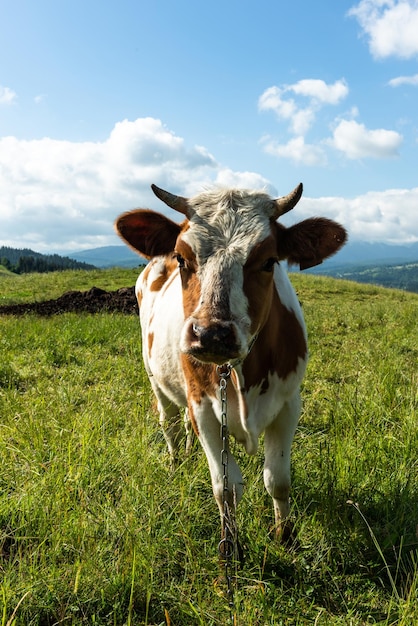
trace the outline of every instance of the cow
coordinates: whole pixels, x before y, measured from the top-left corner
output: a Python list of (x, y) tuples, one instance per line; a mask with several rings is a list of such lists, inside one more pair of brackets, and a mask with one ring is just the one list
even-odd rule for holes
[(273, 501), (275, 530), (278, 537), (290, 536), (290, 453), (301, 410), (300, 385), (306, 369), (308, 354), (306, 329), (300, 304), (289, 279), (283, 261), (299, 265), (301, 269), (312, 267), (336, 252), (346, 241), (347, 233), (340, 224), (325, 218), (310, 218), (287, 228), (276, 220), (292, 209), (300, 199), (304, 187), (300, 183), (291, 193), (276, 200), (262, 191), (219, 189), (206, 191), (190, 199), (176, 195), (152, 185), (154, 195), (185, 218), (180, 224), (153, 210), (139, 209), (123, 213), (115, 222), (116, 231), (131, 248), (150, 261), (137, 280), (136, 294), (140, 310), (143, 359), (158, 406), (160, 421), (173, 465), (178, 459), (183, 429), (180, 407), (186, 407), (186, 425), (189, 420), (207, 458), (214, 496), (220, 512), (223, 537), (225, 532), (225, 496), (232, 516), (243, 492), (242, 472), (230, 450), (228, 457), (228, 488), (225, 492), (221, 422), (220, 374), (227, 364), (231, 373), (226, 392), (228, 431), (251, 456), (257, 452), (260, 436), (264, 433), (264, 484)]

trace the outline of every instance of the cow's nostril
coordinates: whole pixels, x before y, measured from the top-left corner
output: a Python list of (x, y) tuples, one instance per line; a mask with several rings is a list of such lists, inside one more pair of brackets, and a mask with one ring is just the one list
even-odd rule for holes
[(194, 335), (198, 338), (199, 338), (204, 330), (204, 328), (200, 326), (195, 323), (193, 323), (192, 326), (192, 331)]

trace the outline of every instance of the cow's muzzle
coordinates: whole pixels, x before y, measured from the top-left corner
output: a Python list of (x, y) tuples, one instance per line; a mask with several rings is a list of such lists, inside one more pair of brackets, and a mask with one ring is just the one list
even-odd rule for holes
[(232, 322), (228, 322), (218, 321), (205, 324), (197, 320), (189, 320), (185, 329), (183, 347), (183, 351), (193, 356), (200, 361), (215, 363), (220, 365), (240, 357), (240, 349), (237, 340), (235, 329)]

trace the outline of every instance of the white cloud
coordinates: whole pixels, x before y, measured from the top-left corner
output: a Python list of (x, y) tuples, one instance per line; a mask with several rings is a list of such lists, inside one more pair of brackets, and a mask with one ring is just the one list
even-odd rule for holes
[[(299, 110), (294, 100), (290, 98), (284, 99), (283, 97), (285, 90), (276, 86), (272, 86), (263, 92), (259, 99), (258, 105), (260, 111), (266, 111), (270, 110), (274, 111), (278, 118), (284, 120), (289, 121), (295, 133), (297, 131), (294, 126), (299, 126), (300, 122), (297, 121)], [(307, 130), (309, 126), (309, 122), (303, 129), (303, 131)]]
[(397, 87), (403, 85), (405, 85), (418, 86), (418, 74), (414, 74), (416, 75), (408, 76), (400, 76), (392, 79), (388, 82), (389, 86), (393, 87)]
[(337, 220), (345, 226), (349, 233), (350, 240), (404, 244), (418, 242), (418, 213), (416, 209), (418, 202), (418, 187), (411, 189), (392, 189), (378, 192), (372, 191), (354, 198), (331, 197), (311, 198), (305, 196), (288, 217), (294, 221), (315, 215), (328, 217)]
[(106, 141), (97, 143), (60, 141), (46, 138), (40, 140), (26, 141), (11, 137), (0, 138), (0, 244), (15, 247), (29, 247), (39, 251), (82, 249), (118, 242), (113, 233), (113, 222), (117, 215), (136, 206), (153, 207), (161, 211), (169, 210), (155, 198), (150, 189), (152, 181), (174, 193), (193, 194), (214, 183), (246, 187), (265, 187), (269, 181), (252, 172), (233, 172), (220, 166), (205, 148), (198, 146), (188, 147), (182, 138), (176, 135), (155, 118), (143, 118), (133, 121), (124, 120), (116, 124)]
[[(119, 213), (137, 206), (147, 207), (169, 213), (169, 209), (153, 196), (149, 186), (153, 182), (175, 193), (191, 195), (213, 185), (255, 188), (264, 188), (274, 196), (277, 192), (265, 178), (254, 172), (237, 172), (221, 166), (204, 147), (187, 146), (184, 139), (169, 130), (156, 118), (144, 118), (131, 121), (125, 120), (116, 124), (108, 138), (102, 142), (73, 142), (48, 139), (26, 141), (11, 137), (0, 138), (0, 245), (31, 248), (43, 252), (72, 250), (119, 243), (113, 232), (113, 221)], [(370, 193), (355, 199), (333, 198), (303, 198), (292, 213), (297, 218), (315, 215), (334, 217), (346, 225), (352, 238), (403, 242), (418, 240), (418, 189)], [(269, 148), (302, 163), (325, 157), (316, 147), (305, 143), (303, 138), (295, 138), (283, 146), (272, 143)]]
[(392, 56), (407, 59), (418, 55), (418, 0), (362, 0), (347, 13), (357, 19), (364, 33), (368, 37), (370, 50), (374, 58), (384, 58)]
[(0, 105), (8, 105), (12, 103), (17, 97), (17, 95), (13, 90), (8, 87), (3, 87), (5, 86), (0, 85)]
[[(257, 173), (245, 171), (246, 172), (239, 172), (228, 169), (221, 169), (218, 173), (214, 181), (214, 185), (224, 188), (235, 188), (258, 189), (264, 189), (268, 193), (275, 194), (276, 190), (267, 179)], [(195, 192), (199, 192), (198, 188)]]
[(333, 137), (329, 142), (333, 147), (342, 152), (350, 159), (359, 159), (367, 157), (378, 158), (388, 158), (398, 156), (398, 150), (403, 140), (403, 136), (394, 131), (384, 129), (368, 130), (364, 125), (352, 120), (342, 120), (334, 130)]
[(289, 159), (294, 163), (298, 165), (314, 166), (323, 165), (326, 163), (326, 156), (323, 150), (320, 146), (305, 143), (304, 136), (299, 136), (289, 140), (286, 144), (281, 144), (270, 138), (265, 138), (261, 141), (264, 145), (264, 151), (267, 153), (277, 157)]
[[(325, 105), (336, 105), (348, 95), (348, 87), (344, 79), (339, 80), (332, 84), (328, 84), (318, 79), (303, 79), (294, 84), (286, 86), (273, 86), (265, 90), (259, 99), (258, 106), (261, 111), (273, 111), (280, 120), (289, 121), (291, 132), (297, 135), (304, 135), (312, 125), (319, 110)], [(304, 100), (297, 103), (292, 95), (309, 100), (307, 105)]]
[[(265, 152), (274, 156), (287, 159), (298, 165), (312, 166), (325, 166), (328, 162), (326, 147), (336, 149), (350, 159), (375, 158), (387, 158), (397, 156), (404, 137), (395, 131), (383, 129), (370, 130), (353, 119), (335, 118), (335, 126), (332, 138), (323, 139), (317, 144), (307, 142), (305, 136), (315, 120), (318, 112), (325, 105), (337, 105), (347, 97), (349, 90), (344, 78), (330, 84), (318, 79), (304, 79), (292, 85), (280, 87), (274, 86), (264, 91), (259, 100), (259, 110), (273, 110), (279, 119), (289, 122), (291, 134), (296, 135), (286, 142), (280, 142), (270, 137), (265, 137), (260, 141)], [(349, 112), (345, 112), (345, 117), (356, 118), (359, 114), (357, 107), (352, 106)], [(369, 4), (385, 4), (387, 0), (363, 0)], [(294, 98), (309, 98), (306, 107)]]
[(344, 79), (336, 81), (334, 84), (327, 85), (323, 80), (315, 79), (304, 79), (287, 88), (297, 94), (302, 95), (313, 99), (324, 104), (336, 105), (348, 95), (348, 87)]

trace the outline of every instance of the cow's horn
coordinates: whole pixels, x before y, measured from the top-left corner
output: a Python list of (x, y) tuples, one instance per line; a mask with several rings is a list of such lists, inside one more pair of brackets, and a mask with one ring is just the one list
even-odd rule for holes
[(152, 184), (151, 187), (155, 195), (167, 205), (173, 209), (183, 214), (187, 217), (189, 216), (188, 200), (184, 197), (175, 195), (160, 188), (154, 184)]
[(277, 218), (294, 208), (294, 207), (300, 199), (302, 195), (303, 191), (303, 185), (301, 182), (294, 190), (287, 195), (282, 197), (275, 200), (275, 218)]

